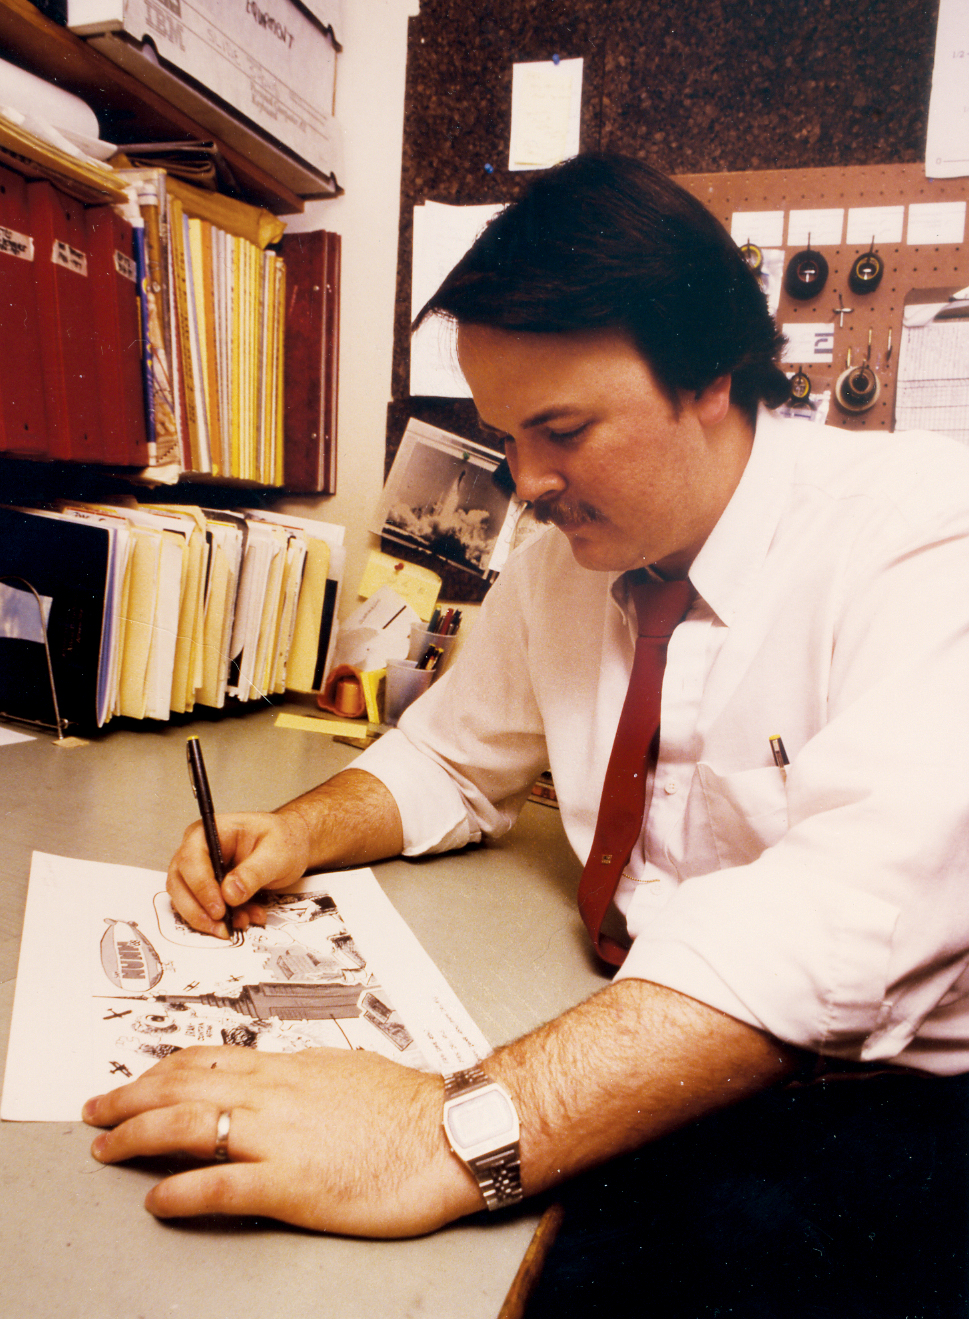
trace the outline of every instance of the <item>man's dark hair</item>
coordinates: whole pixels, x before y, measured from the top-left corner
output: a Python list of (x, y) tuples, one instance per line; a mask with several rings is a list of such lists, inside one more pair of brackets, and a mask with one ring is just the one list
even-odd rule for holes
[(718, 220), (688, 192), (643, 162), (615, 155), (585, 153), (535, 177), (521, 197), (497, 215), (419, 313), (414, 326), (436, 313), (458, 322), (516, 331), (548, 333), (612, 329), (627, 332), (672, 398), (679, 389), (699, 392), (723, 374), (732, 373), (731, 401), (751, 413), (760, 401), (776, 407), (789, 397), (789, 382), (775, 362), (784, 341), (770, 315), (759, 282)]

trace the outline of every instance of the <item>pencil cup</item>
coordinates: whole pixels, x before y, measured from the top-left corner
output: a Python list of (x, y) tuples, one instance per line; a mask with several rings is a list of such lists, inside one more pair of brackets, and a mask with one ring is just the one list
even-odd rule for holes
[(434, 646), (441, 650), (442, 654), (435, 667), (437, 673), (445, 666), (457, 635), (443, 635), (427, 631), (421, 623), (412, 625), (410, 636), (410, 645), (407, 659), (419, 662), (426, 653), (429, 647)]
[(384, 723), (392, 726), (396, 725), (404, 710), (431, 685), (434, 675), (433, 671), (417, 669), (415, 660), (398, 660), (392, 659), (387, 662), (385, 693)]

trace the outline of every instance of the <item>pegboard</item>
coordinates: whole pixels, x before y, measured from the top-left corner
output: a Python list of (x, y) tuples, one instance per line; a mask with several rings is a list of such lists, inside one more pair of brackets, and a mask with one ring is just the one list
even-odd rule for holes
[[(848, 287), (848, 274), (855, 259), (868, 250), (870, 244), (830, 246), (812, 240), (811, 245), (829, 262), (828, 278), (818, 298), (799, 302), (782, 291), (776, 317), (778, 324), (802, 322), (834, 323), (833, 364), (804, 365), (815, 393), (832, 387), (847, 363), (849, 349), (855, 365), (866, 358), (871, 331), (871, 364), (881, 384), (881, 394), (871, 410), (857, 414), (844, 413), (832, 402), (826, 423), (848, 429), (893, 428), (896, 374), (905, 296), (912, 290), (969, 284), (969, 259), (965, 242), (920, 246), (904, 243), (910, 204), (969, 200), (969, 179), (929, 180), (920, 164), (889, 165), (686, 175), (677, 175), (675, 180), (703, 202), (730, 231), (734, 212), (785, 210), (784, 236), (790, 210), (844, 208), (847, 233), (847, 212), (851, 207), (906, 206), (903, 243), (875, 243), (875, 249), (886, 265), (883, 278), (875, 292), (858, 294)], [(785, 248), (785, 264), (803, 245)], [(784, 361), (790, 374), (800, 363)], [(835, 311), (841, 306), (854, 309), (840, 316)]]

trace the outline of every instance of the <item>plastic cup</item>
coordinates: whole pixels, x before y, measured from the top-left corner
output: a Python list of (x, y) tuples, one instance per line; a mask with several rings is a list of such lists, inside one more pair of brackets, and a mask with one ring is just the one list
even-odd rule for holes
[(385, 689), (384, 723), (395, 726), (406, 708), (430, 686), (434, 676), (434, 671), (417, 669), (417, 661), (392, 659), (387, 662)]
[(415, 624), (411, 627), (408, 660), (419, 662), (431, 645), (441, 649), (442, 654), (435, 667), (434, 674), (441, 671), (449, 658), (450, 652), (456, 640), (456, 635), (443, 635), (427, 631), (422, 624)]

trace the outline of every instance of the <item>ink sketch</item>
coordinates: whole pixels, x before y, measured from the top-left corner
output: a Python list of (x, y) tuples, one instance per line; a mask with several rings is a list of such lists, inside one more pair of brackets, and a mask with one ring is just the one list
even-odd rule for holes
[(264, 895), (267, 921), (225, 941), (193, 931), (172, 908), (161, 873), (34, 854), (1, 1116), (21, 1120), (74, 1120), (85, 1098), (138, 1076), (167, 1055), (193, 1045), (230, 1045), (276, 1053), (320, 1046), (372, 1050), (414, 1068), (441, 1071), (468, 1065), (488, 1052), (487, 1043), (368, 870), (304, 878), (296, 890)]

